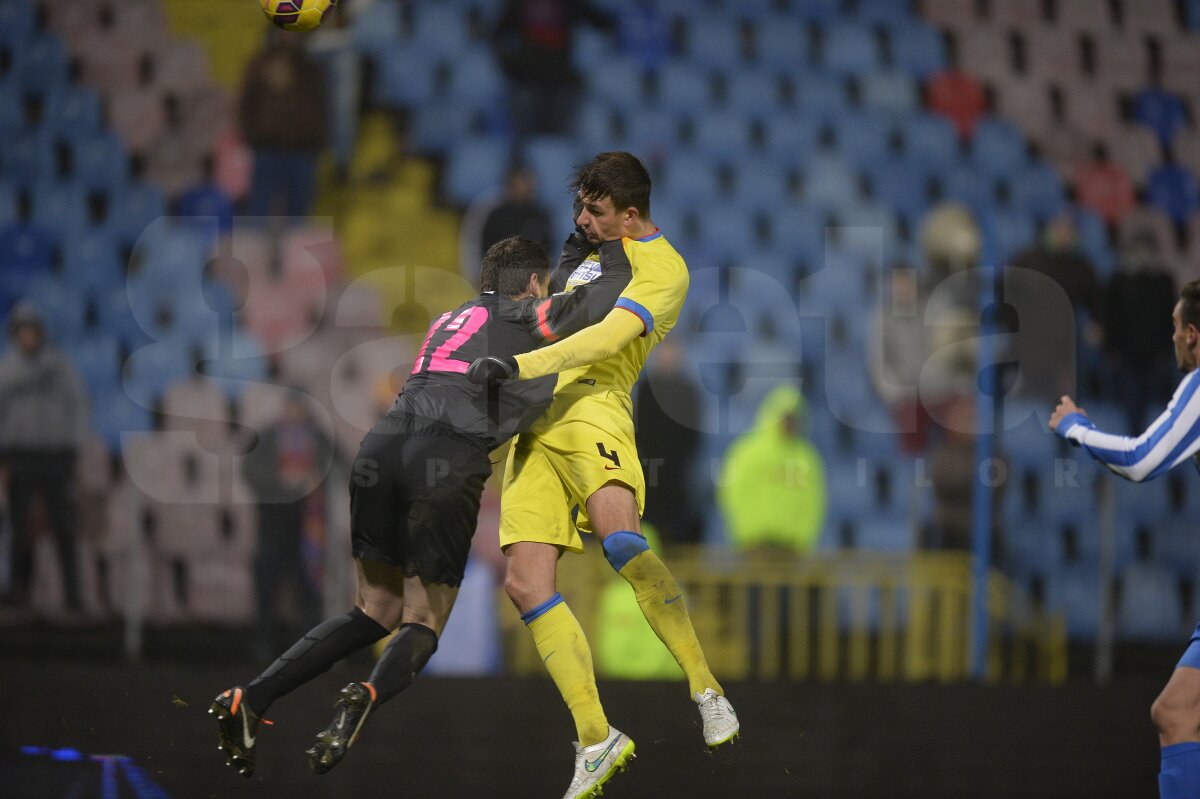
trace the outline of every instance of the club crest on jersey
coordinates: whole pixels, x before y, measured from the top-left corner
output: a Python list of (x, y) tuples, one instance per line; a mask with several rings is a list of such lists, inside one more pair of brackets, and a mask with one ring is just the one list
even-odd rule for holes
[(600, 276), (601, 272), (601, 265), (597, 255), (591, 255), (582, 262), (572, 273), (568, 279), (566, 285), (568, 289), (584, 284), (592, 282)]

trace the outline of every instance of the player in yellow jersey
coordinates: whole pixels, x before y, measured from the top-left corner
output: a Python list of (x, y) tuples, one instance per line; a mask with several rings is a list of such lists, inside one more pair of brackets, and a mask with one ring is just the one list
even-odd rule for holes
[[(593, 248), (567, 279), (566, 291), (593, 281), (607, 268), (628, 265), (633, 275), (609, 314), (596, 326), (543, 349), (511, 358), (480, 358), (472, 364), (467, 376), (477, 382), (530, 379), (559, 372), (555, 398), (547, 412), (512, 444), (503, 483), (500, 540), (506, 556), (506, 590), (533, 635), (536, 646), (574, 718), (578, 734), (575, 776), (563, 799), (589, 797), (633, 756), (634, 742), (609, 724), (599, 701), (588, 644), (577, 621), (555, 588), (557, 560), (564, 551), (582, 552), (581, 531), (596, 534), (610, 563), (631, 585), (648, 622), (681, 665), (702, 718), (706, 743), (713, 747), (731, 740), (740, 732), (737, 717), (707, 665), (676, 581), (639, 532), (646, 488), (635, 443), (630, 394), (649, 353), (676, 324), (690, 280), (685, 262), (649, 218), (650, 177), (639, 160), (627, 152), (601, 153), (579, 169), (574, 182), (582, 206), (575, 221)], [(577, 524), (571, 524), (571, 507), (578, 506)]]

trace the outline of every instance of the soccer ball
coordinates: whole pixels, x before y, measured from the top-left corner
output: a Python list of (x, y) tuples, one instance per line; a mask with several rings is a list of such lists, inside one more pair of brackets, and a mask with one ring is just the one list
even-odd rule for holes
[(337, 0), (260, 0), (262, 11), (272, 23), (285, 30), (295, 32), (304, 32), (313, 30), (321, 24), (332, 8), (337, 5)]

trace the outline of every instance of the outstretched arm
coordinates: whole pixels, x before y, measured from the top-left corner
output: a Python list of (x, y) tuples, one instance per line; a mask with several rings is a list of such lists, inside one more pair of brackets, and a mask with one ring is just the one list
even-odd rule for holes
[[(525, 302), (523, 313), (535, 338), (546, 343), (556, 341), (602, 320), (610, 311), (632, 278), (632, 269), (621, 240), (602, 243), (598, 249), (602, 272), (595, 280), (579, 286), (572, 291), (561, 291), (546, 298), (532, 298)], [(574, 247), (569, 239), (553, 282), (557, 284), (565, 263), (572, 263), (571, 272), (583, 259), (568, 256), (568, 250)], [(566, 277), (562, 277), (560, 286), (565, 285)]]
[(1167, 408), (1144, 433), (1136, 437), (1119, 436), (1098, 430), (1085, 413), (1076, 407), (1069, 397), (1064, 397), (1051, 419), (1051, 426), (1059, 436), (1083, 448), (1093, 457), (1115, 473), (1130, 480), (1139, 482), (1157, 477), (1200, 449), (1200, 378), (1194, 370), (1180, 384)]

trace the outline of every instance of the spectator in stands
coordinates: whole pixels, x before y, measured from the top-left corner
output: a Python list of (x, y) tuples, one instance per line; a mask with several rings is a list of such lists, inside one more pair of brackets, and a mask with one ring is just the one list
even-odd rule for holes
[(80, 375), (65, 355), (47, 341), (42, 317), (30, 302), (20, 301), (9, 315), (9, 335), (12, 345), (0, 360), (0, 468), (7, 477), (8, 499), (12, 522), (10, 603), (20, 608), (28, 604), (32, 564), (33, 545), (31, 525), (32, 503), (39, 495), (55, 537), (63, 581), (63, 598), (68, 612), (81, 612), (76, 535), (75, 474), (76, 457), (86, 437), (88, 426), (88, 407)]
[(668, 544), (699, 543), (700, 527), (690, 489), (692, 473), (700, 440), (701, 412), (702, 404), (699, 387), (683, 371), (684, 349), (677, 339), (668, 336), (654, 352), (646, 377), (636, 392), (635, 415), (637, 449), (643, 459), (649, 493), (643, 518), (653, 524)]
[(753, 428), (733, 442), (726, 456), (717, 490), (717, 501), (725, 520), (731, 542), (739, 549), (804, 553), (815, 547), (824, 520), (827, 498), (824, 464), (818, 451), (805, 436), (806, 410), (803, 395), (794, 385), (782, 384), (773, 389), (761, 402)]
[[(1022, 395), (1051, 401), (1074, 390), (1077, 364), (1083, 361), (1083, 348), (1100, 346), (1100, 286), (1091, 263), (1079, 248), (1078, 233), (1071, 215), (1063, 214), (1047, 223), (1037, 243), (1017, 256), (1005, 272), (1004, 293), (1006, 307), (1016, 311), (1016, 318), (1009, 319), (1008, 329), (1016, 332), (1013, 354), (1020, 369), (1017, 391)], [(1045, 346), (1047, 340), (1076, 342), (1076, 351), (1068, 357)], [(1048, 277), (1062, 292), (1053, 292), (1053, 286), (1036, 276)]]
[(510, 113), (518, 137), (534, 134), (558, 134), (567, 132), (575, 112), (579, 78), (572, 62), (572, 39), (575, 28), (581, 21), (605, 30), (613, 27), (613, 20), (586, 0), (508, 0), (499, 20), (495, 36), (497, 55), (510, 83)]
[[(1162, 351), (1161, 342), (1170, 328), (1172, 311), (1177, 297), (1174, 280), (1163, 263), (1156, 236), (1149, 230), (1134, 230), (1121, 254), (1118, 272), (1110, 278), (1103, 291), (1103, 320), (1104, 350), (1109, 370), (1111, 396), (1115, 397), (1125, 412), (1129, 429), (1143, 429), (1146, 411), (1164, 402), (1172, 395), (1174, 366), (1170, 353)], [(1138, 314), (1129, 314), (1128, 308), (1138, 308)]]
[(319, 568), (322, 552), (315, 550), (308, 526), (314, 523), (313, 511), (323, 508), (322, 486), (332, 464), (334, 454), (332, 442), (315, 424), (302, 395), (293, 392), (286, 400), (279, 420), (260, 434), (257, 444), (247, 455), (243, 464), (243, 475), (255, 495), (258, 513), (258, 543), (255, 567), (257, 609), (255, 637), (255, 657), (269, 661), (278, 647), (273, 643), (278, 624), (277, 593), (285, 578), (291, 579), (298, 613), (292, 627), (301, 631), (310, 629), (320, 618)]
[(1079, 204), (1095, 213), (1110, 224), (1119, 222), (1136, 207), (1136, 191), (1130, 176), (1122, 166), (1109, 159), (1107, 148), (1102, 144), (1097, 144), (1093, 149), (1093, 159), (1079, 165), (1075, 173), (1075, 187)]
[[(992, 530), (993, 559), (1001, 551), (1000, 530), (1000, 499), (1008, 472), (1001, 466), (982, 468), (977, 462), (976, 440), (977, 436), (976, 395), (963, 394), (953, 399), (949, 407), (944, 435), (930, 449), (930, 473), (934, 495), (933, 527), (925, 533), (924, 546), (937, 549), (971, 550), (973, 546), (974, 496), (977, 487), (988, 492)], [(1003, 456), (995, 451), (992, 458), (1003, 464)]]
[(250, 192), (246, 202), (246, 213), (252, 216), (285, 215), (291, 217), (305, 217), (310, 213), (315, 185), (317, 157), (328, 139), (327, 90), (318, 65), (302, 49), (300, 37), (272, 29), (265, 46), (248, 64), (240, 96), (239, 121), (244, 139), (253, 150), (254, 162)]
[(479, 251), (480, 263), (484, 254), (494, 243), (511, 236), (521, 236), (537, 242), (549, 253), (554, 251), (551, 245), (551, 224), (549, 215), (537, 199), (537, 177), (528, 169), (522, 166), (514, 166), (507, 175), (504, 194), (500, 201), (489, 211), (483, 225)]

